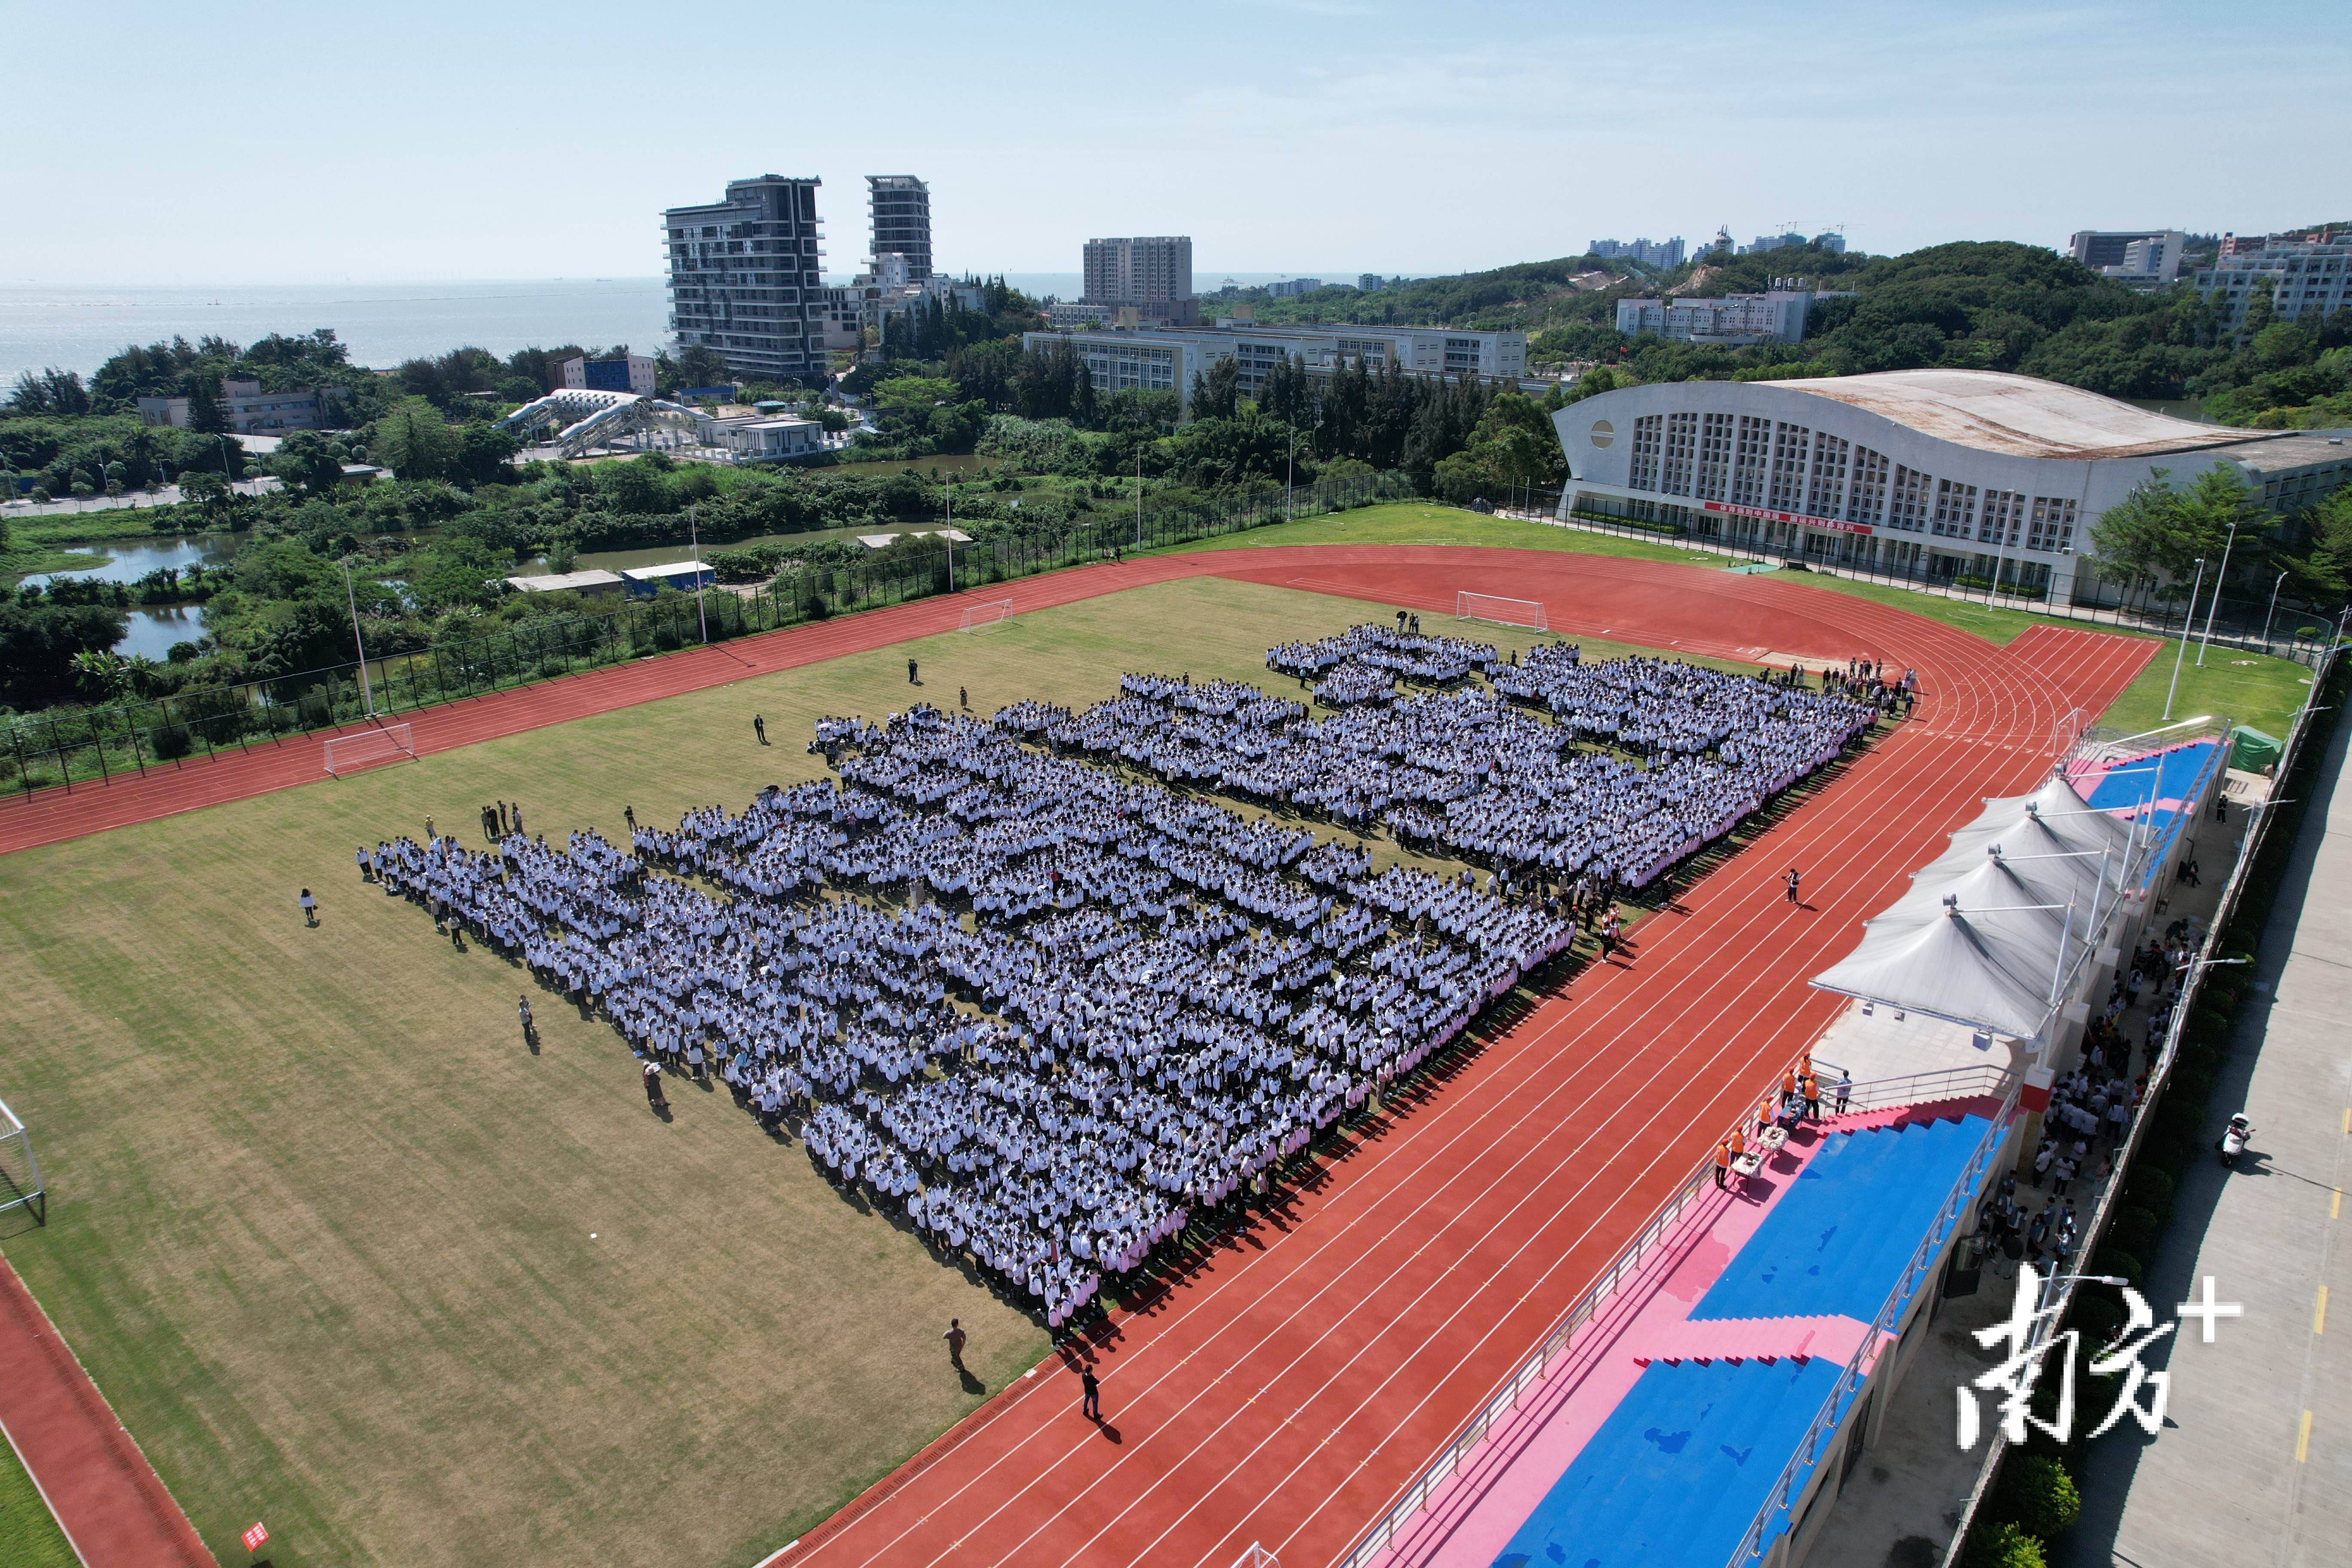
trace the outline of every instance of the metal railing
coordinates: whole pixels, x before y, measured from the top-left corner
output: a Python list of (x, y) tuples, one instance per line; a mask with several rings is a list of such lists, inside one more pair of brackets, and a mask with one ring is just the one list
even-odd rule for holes
[[(1683, 1218), (1693, 1202), (1711, 1188), (1715, 1164), (1711, 1155), (1677, 1186), (1637, 1235), (1580, 1296), (1534, 1349), (1478, 1407), (1333, 1567), (1362, 1568), (1385, 1550), (1473, 1451), (1570, 1349), (1575, 1335), (1593, 1320), (1602, 1303), (1637, 1272)], [(1971, 1097), (2012, 1076), (2001, 1068), (1986, 1064), (1853, 1085), (1848, 1105), (1869, 1098), (1875, 1103), (1927, 1103), (1927, 1098), (1903, 1102), (1878, 1100), (1872, 1092), (1879, 1083), (1932, 1088), (1939, 1082), (1972, 1088), (1939, 1095), (1944, 1099)], [(1998, 1125), (2003, 1125), (2016, 1098), (2017, 1083), (2011, 1082)]]
[[(1856, 1083), (1845, 1101), (1843, 1112), (1846, 1114), (1960, 1099), (1998, 1097), (2008, 1093), (2016, 1076), (2008, 1068), (1987, 1061), (1962, 1067), (1931, 1070)], [(1823, 1100), (1833, 1099), (1833, 1087), (1823, 1084)]]
[[(2112, 1217), (2153, 1118), (2151, 1113), (2168, 1089), (2181, 1049), (2182, 1036), (2202, 990), (2205, 978), (2272, 826), (2273, 811), (2263, 810), (2249, 830), (2174, 1005), (2140, 1106), (2113, 1158), (2112, 1173), (2082, 1230), (2081, 1258), (2093, 1258)], [(2326, 685), (2339, 650), (2331, 645), (2315, 662), (2310, 688), (2291, 728), (2273, 774), (2274, 788), (2284, 787), (2309, 737), (2315, 699)], [(1982, 1466), (1947, 1548), (1947, 1559), (1956, 1561), (2008, 1445), (2005, 1432), (1997, 1428), (1991, 1435)], [(2030, 1348), (2038, 1367), (2070, 1310), (2080, 1281), (2071, 1276), (2044, 1289), (2044, 1315), (2037, 1317)]]
[(2007, 1139), (2022, 1085), (2021, 1078), (2011, 1082), (1996, 1113), (1947, 1196), (1935, 1224), (1924, 1234), (1911, 1259), (1802, 1436), (1741, 1541), (1727, 1560), (1728, 1568), (1742, 1568), (1762, 1555), (1786, 1527), (1788, 1516), (1822, 1453), (1823, 1445), (1842, 1426), (1854, 1393), (1863, 1385), (1895, 1332), (1916, 1290), (1972, 1202), (1977, 1190)]

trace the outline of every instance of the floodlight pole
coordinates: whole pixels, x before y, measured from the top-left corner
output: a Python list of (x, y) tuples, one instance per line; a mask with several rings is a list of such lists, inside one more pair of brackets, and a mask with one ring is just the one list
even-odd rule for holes
[(2179, 648), (2176, 655), (2176, 665), (2168, 691), (2168, 699), (2162, 717), (2165, 721), (2169, 721), (2181, 664), (2193, 619), (2194, 604), (2201, 590), (2202, 557), (2197, 560), (2198, 572), (2193, 584), (2190, 603), (2185, 615), (2182, 638)]
[(1295, 456), (1297, 430), (1294, 424), (1289, 430), (1289, 454), (1286, 460), (1286, 522), (1295, 522), (1295, 506), (1293, 497), (1293, 487), (1295, 483)]
[(2263, 635), (2263, 643), (2266, 653), (2277, 601), (2284, 578), (2289, 573), (2283, 570), (2277, 576), (2266, 616)]
[(2216, 597), (2209, 606), (2208, 618), (2200, 643), (2199, 668), (2203, 668), (2220, 598), (2225, 584), (2228, 560), (2234, 544), (2234, 535), (2237, 525), (2233, 521), (2230, 525), (2230, 531), (2220, 571), (2217, 574), (2217, 587)]
[(1139, 443), (1137, 449), (1136, 531), (1136, 548), (1139, 552), (1142, 549), (1143, 534), (1143, 447)]
[(358, 669), (363, 695), (363, 705), (368, 717), (373, 719), (372, 693), (367, 672), (367, 658), (356, 611), (355, 594), (349, 564), (346, 559), (341, 563), (346, 580), (347, 595), (359, 659)]
[(693, 514), (689, 510), (690, 542), (697, 583), (698, 615), (702, 642), (707, 645), (709, 641), (707, 616), (704, 603), (703, 574), (698, 553), (698, 528)]

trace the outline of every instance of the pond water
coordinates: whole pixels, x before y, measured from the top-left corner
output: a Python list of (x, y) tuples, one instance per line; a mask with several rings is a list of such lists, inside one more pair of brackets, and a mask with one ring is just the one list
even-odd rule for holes
[[(231, 536), (208, 535), (147, 542), (113, 541), (59, 546), (66, 550), (93, 552), (91, 566), (57, 574), (34, 574), (22, 580), (26, 584), (45, 584), (53, 576), (95, 577), (108, 582), (136, 583), (152, 571), (167, 567), (184, 570), (199, 563), (208, 569), (226, 563), (237, 552), (241, 542)], [(126, 658), (140, 654), (162, 661), (172, 644), (200, 639), (206, 625), (201, 605), (132, 609), (125, 634), (112, 650)]]
[(241, 546), (235, 536), (204, 535), (191, 538), (158, 539), (152, 542), (110, 541), (89, 543), (66, 543), (57, 547), (69, 552), (92, 552), (91, 564), (56, 574), (32, 574), (22, 580), (26, 584), (43, 584), (53, 575), (89, 576), (110, 582), (135, 583), (152, 572), (165, 567), (182, 569), (200, 563), (208, 569), (232, 560)]
[(135, 609), (129, 612), (129, 625), (125, 634), (116, 644), (113, 651), (126, 658), (140, 654), (162, 662), (174, 643), (197, 641), (205, 630), (202, 606), (183, 605)]

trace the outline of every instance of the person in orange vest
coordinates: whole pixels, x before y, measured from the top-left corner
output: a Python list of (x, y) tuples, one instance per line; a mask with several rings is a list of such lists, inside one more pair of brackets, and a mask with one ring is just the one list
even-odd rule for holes
[(1820, 1120), (1820, 1092), (1818, 1079), (1809, 1071), (1802, 1080), (1802, 1090), (1808, 1120)]
[(1727, 1190), (1727, 1178), (1732, 1158), (1728, 1141), (1719, 1142), (1715, 1159), (1715, 1180), (1718, 1188)]
[(1759, 1136), (1770, 1127), (1774, 1120), (1774, 1098), (1769, 1093), (1760, 1100), (1757, 1114), (1757, 1119)]
[(1731, 1155), (1735, 1163), (1744, 1156), (1747, 1151), (1747, 1142), (1743, 1131), (1736, 1128), (1732, 1132), (1728, 1141)]

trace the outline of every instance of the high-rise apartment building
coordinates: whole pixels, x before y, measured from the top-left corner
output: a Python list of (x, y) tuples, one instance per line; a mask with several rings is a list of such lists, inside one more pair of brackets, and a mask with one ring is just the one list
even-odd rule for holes
[(1199, 310), (1192, 288), (1192, 246), (1190, 237), (1140, 237), (1129, 238), (1097, 238), (1086, 241), (1083, 259), (1084, 300), (1085, 303), (1135, 308), (1140, 319), (1165, 321), (1196, 321)]
[(798, 380), (824, 370), (821, 230), (816, 209), (817, 179), (767, 175), (730, 182), (722, 203), (669, 209), (663, 215), (669, 263), (670, 325), (680, 352), (696, 345), (716, 349), (739, 376)]
[(1587, 253), (1606, 258), (1623, 258), (1646, 265), (1669, 269), (1681, 266), (1685, 258), (1685, 246), (1681, 237), (1675, 237), (1666, 241), (1656, 242), (1643, 237), (1629, 242), (1597, 238), (1590, 243)]
[(932, 243), (928, 184), (913, 175), (869, 176), (870, 258), (877, 258), (890, 253), (906, 258), (907, 282), (919, 283), (933, 274)]

